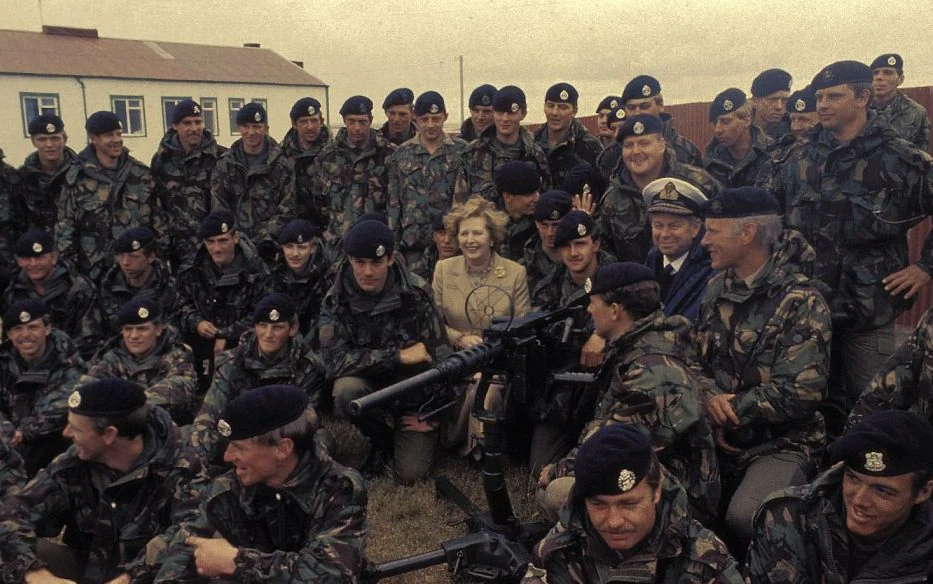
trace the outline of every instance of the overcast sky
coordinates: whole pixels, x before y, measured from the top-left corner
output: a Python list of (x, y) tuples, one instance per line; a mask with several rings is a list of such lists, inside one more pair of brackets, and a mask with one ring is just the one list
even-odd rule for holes
[(258, 42), (290, 59), (304, 61), (306, 69), (330, 85), (332, 116), (348, 96), (360, 93), (370, 96), (378, 107), (389, 89), (410, 86), (416, 94), (433, 88), (445, 96), (452, 119), (459, 116), (458, 55), (463, 55), (465, 94), (481, 83), (519, 85), (529, 98), (529, 121), (542, 121), (543, 92), (554, 82), (569, 81), (580, 91), (580, 115), (591, 115), (603, 95), (618, 94), (630, 78), (643, 72), (659, 78), (668, 104), (708, 100), (725, 87), (736, 86), (748, 92), (752, 78), (763, 69), (781, 66), (795, 77), (795, 88), (803, 87), (824, 64), (844, 58), (869, 62), (882, 52), (898, 52), (905, 58), (906, 86), (933, 85), (933, 0), (866, 1), (852, 0), (505, 0), (301, 0), (41, 0), (41, 22), (39, 0), (0, 0), (0, 28), (39, 30), (42, 24), (97, 28), (101, 36), (238, 46), (245, 42)]

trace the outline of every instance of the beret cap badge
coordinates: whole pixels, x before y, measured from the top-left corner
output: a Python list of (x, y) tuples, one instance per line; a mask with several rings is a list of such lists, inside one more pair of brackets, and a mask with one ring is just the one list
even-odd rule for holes
[(193, 106), (192, 110), (194, 114), (198, 114), (200, 113), (200, 109), (197, 105)]
[(68, 399), (68, 406), (71, 408), (76, 408), (80, 406), (81, 402), (81, 397), (79, 391), (73, 391), (70, 395)]
[(366, 114), (367, 112), (367, 108), (365, 104), (364, 103), (360, 103), (359, 108), (359, 112), (362, 114)]
[(261, 113), (257, 111), (254, 115), (254, 119), (256, 122), (260, 122), (262, 119), (262, 117)]
[(556, 209), (551, 212), (550, 216), (552, 220), (556, 220), (560, 218), (560, 212)]
[(730, 111), (733, 109), (734, 105), (732, 101), (730, 100), (725, 100), (723, 103), (723, 109), (726, 111)]
[(304, 241), (303, 235), (299, 234), (297, 237), (297, 243), (303, 243)]
[(43, 249), (42, 243), (36, 242), (32, 244), (32, 248), (33, 252), (38, 253), (42, 253)]
[(148, 318), (150, 313), (148, 309), (144, 307), (140, 307), (137, 312), (139, 318), (144, 319)]
[(636, 122), (633, 127), (633, 131), (635, 135), (639, 135), (643, 134), (645, 130), (645, 125), (641, 122)]
[(309, 105), (307, 109), (308, 114), (311, 115), (315, 115), (317, 111), (314, 105)]
[(888, 65), (895, 66), (897, 62), (896, 58), (894, 56), (890, 56), (887, 60)]
[(800, 112), (804, 111), (806, 107), (806, 102), (802, 99), (797, 99), (794, 105), (796, 111)]
[(436, 104), (432, 104), (429, 109), (430, 113), (435, 114), (439, 113), (440, 110), (438, 105)]
[(883, 456), (881, 452), (870, 451), (865, 453), (865, 457), (864, 468), (871, 472), (882, 472), (886, 467)]
[(581, 237), (586, 235), (587, 234), (587, 230), (586, 225), (585, 225), (581, 223), (577, 225), (577, 232)]
[(221, 225), (220, 229), (221, 233), (226, 233), (229, 231), (229, 227), (227, 223), (225, 222), (224, 221)]
[(824, 71), (823, 76), (825, 80), (829, 80), (833, 79), (834, 75), (832, 71), (828, 69)]
[(618, 101), (614, 99), (610, 102), (610, 108), (614, 108), (618, 107)]
[(31, 320), (31, 316), (29, 312), (23, 311), (24, 312), (20, 312), (19, 317), (20, 323), (26, 323), (30, 321)]
[(376, 249), (375, 255), (379, 258), (383, 257), (385, 255), (386, 251), (385, 247), (384, 246), (380, 244)]
[(650, 96), (651, 94), (651, 89), (649, 85), (645, 84), (642, 88), (642, 95), (646, 97)]
[(634, 472), (628, 469), (622, 469), (619, 474), (618, 481), (618, 488), (624, 493), (632, 490), (636, 484), (636, 476)]
[(271, 322), (275, 322), (279, 320), (280, 316), (279, 310), (273, 309), (269, 312), (269, 319)]
[(559, 95), (560, 99), (565, 100), (566, 100), (569, 98), (569, 94), (566, 90), (562, 90)]
[(584, 290), (588, 295), (592, 289), (592, 282), (590, 278), (587, 278), (584, 284)]
[(491, 104), (491, 99), (488, 95), (484, 95), (481, 99), (481, 103), (482, 105), (487, 106)]
[(518, 103), (512, 103), (511, 108), (510, 108), (512, 113), (517, 113), (520, 109), (520, 107)]
[(135, 250), (139, 250), (141, 246), (140, 242), (137, 240), (133, 240), (131, 244), (131, 248), (135, 251)]
[(46, 125), (46, 131), (51, 134), (55, 132), (55, 125), (51, 123), (50, 123)]
[(226, 420), (222, 419), (217, 422), (217, 429), (220, 434), (225, 437), (229, 437), (232, 433), (232, 429), (229, 423)]
[(625, 111), (621, 109), (620, 109), (616, 111), (615, 115), (616, 119), (620, 119), (620, 120), (625, 118)]

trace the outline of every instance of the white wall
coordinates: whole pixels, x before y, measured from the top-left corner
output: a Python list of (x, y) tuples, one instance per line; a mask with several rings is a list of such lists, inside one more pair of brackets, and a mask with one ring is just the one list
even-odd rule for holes
[(85, 116), (96, 111), (111, 109), (111, 96), (143, 96), (146, 128), (146, 136), (125, 136), (124, 143), (136, 158), (148, 164), (164, 133), (162, 97), (191, 97), (197, 101), (205, 97), (216, 98), (219, 130), (216, 135), (218, 143), (228, 146), (238, 138), (230, 132), (228, 98), (265, 99), (268, 107), (270, 135), (279, 141), (290, 127), (289, 111), (296, 100), (305, 96), (313, 96), (321, 102), (326, 112), (325, 91), (324, 87), (314, 87), (151, 81), (83, 78), (84, 91), (76, 78), (64, 78), (12, 75), (0, 75), (0, 147), (5, 153), (5, 162), (17, 167), (33, 149), (30, 140), (24, 133), (20, 93), (43, 93), (58, 94), (61, 113), (69, 139), (68, 145), (79, 152), (87, 142), (84, 127)]

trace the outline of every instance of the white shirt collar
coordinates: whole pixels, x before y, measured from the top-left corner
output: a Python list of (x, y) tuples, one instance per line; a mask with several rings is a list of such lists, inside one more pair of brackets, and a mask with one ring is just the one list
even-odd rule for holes
[(668, 265), (673, 266), (673, 273), (679, 272), (689, 253), (689, 251), (676, 258), (671, 261), (667, 256), (663, 256), (663, 267), (667, 268)]

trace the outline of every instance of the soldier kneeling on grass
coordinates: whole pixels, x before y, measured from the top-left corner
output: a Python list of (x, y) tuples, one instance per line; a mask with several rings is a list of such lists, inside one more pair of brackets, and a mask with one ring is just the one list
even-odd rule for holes
[(618, 582), (687, 583), (742, 583), (737, 564), (717, 536), (690, 517), (686, 493), (659, 463), (653, 452), (650, 435), (638, 427), (625, 424), (614, 424), (599, 430), (580, 447), (575, 465), (576, 481), (558, 523), (535, 548), (533, 563), (529, 565), (523, 584), (584, 584)]
[(366, 516), (367, 493), (360, 473), (334, 462), (314, 439), (317, 421), (306, 392), (293, 385), (268, 385), (251, 390), (230, 401), (216, 427), (230, 441), (223, 458), (236, 467), (206, 484), (200, 493), (199, 513), (181, 525), (155, 582), (196, 582), (211, 579), (233, 582), (282, 582), (359, 583), (367, 527)]

